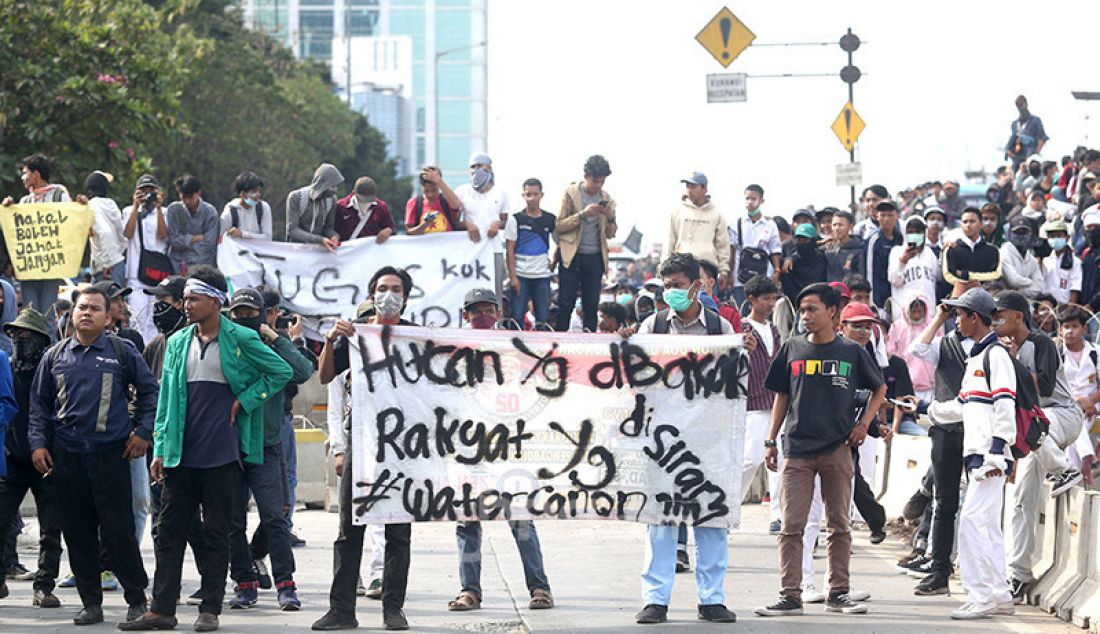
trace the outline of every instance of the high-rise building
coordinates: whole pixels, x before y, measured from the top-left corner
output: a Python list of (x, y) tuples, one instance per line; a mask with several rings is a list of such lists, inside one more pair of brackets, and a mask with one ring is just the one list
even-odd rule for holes
[[(346, 59), (345, 37), (351, 37), (351, 105), (363, 104), (371, 122), (388, 136), (390, 151), (410, 173), (425, 164), (439, 164), (450, 183), (465, 181), (470, 154), (487, 150), (487, 0), (237, 0), (246, 25), (282, 40), (298, 57), (333, 61), (339, 52)], [(411, 87), (395, 86), (387, 79), (375, 81), (368, 72), (359, 72), (358, 38), (376, 38), (382, 42), (399, 41), (402, 36), (409, 38)], [(345, 96), (348, 80), (346, 64), (333, 64), (333, 79)], [(393, 61), (399, 69), (403, 60)], [(364, 45), (375, 46), (369, 39)]]

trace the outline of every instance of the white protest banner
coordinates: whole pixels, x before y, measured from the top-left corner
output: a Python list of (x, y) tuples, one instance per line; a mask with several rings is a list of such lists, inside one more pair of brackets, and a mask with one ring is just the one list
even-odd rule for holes
[(312, 320), (316, 331), (324, 332), (336, 318), (355, 318), (356, 305), (367, 297), (369, 280), (375, 271), (386, 265), (405, 268), (413, 278), (414, 284), (404, 316), (415, 323), (438, 327), (457, 326), (461, 321), (461, 307), (464, 294), (473, 287), (495, 288), (493, 247), (491, 241), (472, 242), (464, 231), (420, 236), (395, 236), (380, 245), (372, 237), (346, 242), (334, 254), (319, 245), (264, 241), (224, 236), (218, 251), (218, 266), (235, 288), (265, 284), (279, 290), (286, 308)]
[(639, 335), (626, 340), (616, 335), (442, 329), (358, 325), (350, 350), (352, 393), (351, 465), (353, 513), (355, 523), (528, 519), (605, 519), (727, 527), (738, 527), (745, 416), (744, 383), (747, 366), (740, 335), (708, 336)]

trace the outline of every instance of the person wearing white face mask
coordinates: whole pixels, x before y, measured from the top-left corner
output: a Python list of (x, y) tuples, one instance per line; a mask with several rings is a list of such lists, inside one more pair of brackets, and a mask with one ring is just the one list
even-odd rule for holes
[(1068, 240), (1069, 228), (1063, 220), (1044, 223), (1041, 229), (1041, 236), (1045, 236), (1051, 247), (1052, 253), (1040, 262), (1045, 288), (1060, 304), (1079, 303), (1082, 284), (1082, 268), (1081, 261), (1074, 253)]
[(234, 185), (237, 197), (226, 204), (220, 217), (221, 232), (230, 236), (264, 240), (273, 240), (272, 215), (270, 207), (266, 201), (262, 200), (264, 184), (258, 175), (250, 171), (245, 171), (237, 176)]
[(939, 274), (939, 260), (931, 249), (925, 245), (926, 223), (918, 216), (914, 216), (906, 221), (904, 244), (892, 247), (889, 258), (888, 275), (891, 284), (892, 310), (891, 321), (896, 321), (904, 317), (907, 308), (913, 300), (919, 297), (935, 297), (936, 285)]

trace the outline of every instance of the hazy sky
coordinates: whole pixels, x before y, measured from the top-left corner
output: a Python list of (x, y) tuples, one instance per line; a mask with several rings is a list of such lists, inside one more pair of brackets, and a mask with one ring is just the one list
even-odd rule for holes
[[(849, 189), (835, 186), (835, 165), (849, 159), (829, 127), (847, 99), (847, 86), (837, 77), (748, 79), (746, 104), (706, 104), (705, 75), (737, 71), (750, 74), (837, 72), (847, 63), (839, 44), (826, 47), (751, 47), (724, 70), (693, 38), (724, 4), (699, 0), (489, 0), (489, 143), (500, 185), (519, 193), (521, 180), (534, 175), (546, 184), (545, 209), (556, 212), (564, 185), (581, 177), (584, 159), (595, 152), (607, 156), (613, 171), (605, 187), (619, 202), (620, 239), (636, 223), (649, 240), (664, 241), (668, 215), (683, 193), (678, 180), (695, 169), (708, 174), (712, 197), (730, 218), (743, 214), (743, 186), (754, 181), (765, 187), (767, 213), (787, 215), (805, 204), (844, 206)], [(1100, 147), (1100, 101), (1090, 107), (1072, 99), (1071, 90), (1100, 91), (1096, 67), (1095, 43), (1100, 30), (1100, 3), (1079, 1), (1054, 3), (962, 1), (874, 2), (743, 0), (726, 4), (757, 36), (756, 42), (838, 41), (849, 27), (866, 42), (854, 56), (865, 76), (855, 85), (855, 107), (868, 125), (856, 148), (866, 184), (882, 183), (891, 191), (930, 179), (962, 178), (964, 170), (1000, 165), (1017, 94), (1024, 93), (1051, 137), (1043, 156), (1056, 160), (1085, 141), (1085, 115), (1090, 113), (1089, 146)]]

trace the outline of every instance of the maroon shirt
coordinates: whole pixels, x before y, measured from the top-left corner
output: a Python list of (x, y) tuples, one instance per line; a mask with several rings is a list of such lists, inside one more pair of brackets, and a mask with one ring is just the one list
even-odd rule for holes
[(378, 197), (369, 207), (370, 217), (356, 236), (351, 235), (360, 222), (360, 216), (358, 211), (352, 204), (354, 193), (338, 200), (335, 210), (334, 228), (342, 241), (365, 237), (375, 236), (383, 230), (387, 228), (395, 231), (395, 224), (387, 203)]

